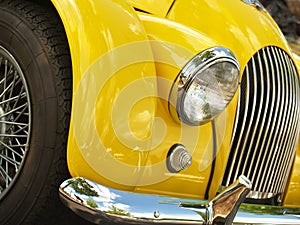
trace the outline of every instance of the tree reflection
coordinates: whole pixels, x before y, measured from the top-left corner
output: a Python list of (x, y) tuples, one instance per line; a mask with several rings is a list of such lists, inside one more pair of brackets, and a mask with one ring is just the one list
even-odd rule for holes
[(98, 205), (95, 201), (91, 199), (87, 199), (86, 202), (86, 204), (92, 208), (97, 208), (98, 206)]
[(112, 205), (108, 211), (106, 212), (114, 215), (117, 215), (126, 216), (130, 217), (131, 215), (130, 213), (122, 209), (115, 207), (117, 206)]
[(94, 190), (92, 185), (91, 185), (85, 180), (81, 178), (76, 178), (68, 181), (68, 185), (74, 189), (78, 194), (81, 194), (89, 196), (97, 197), (99, 196), (97, 192), (97, 191)]

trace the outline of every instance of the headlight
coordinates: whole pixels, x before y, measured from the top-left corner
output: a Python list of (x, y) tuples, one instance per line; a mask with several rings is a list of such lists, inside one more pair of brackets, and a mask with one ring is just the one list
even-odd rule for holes
[(236, 91), (238, 86), (240, 70), (238, 61), (232, 52), (228, 49), (221, 47), (216, 47), (204, 51), (200, 53), (193, 58), (186, 64), (177, 77), (171, 89), (169, 103), (169, 108), (172, 116), (189, 125), (194, 126), (204, 124), (212, 119), (221, 112), (222, 112), (233, 97)]

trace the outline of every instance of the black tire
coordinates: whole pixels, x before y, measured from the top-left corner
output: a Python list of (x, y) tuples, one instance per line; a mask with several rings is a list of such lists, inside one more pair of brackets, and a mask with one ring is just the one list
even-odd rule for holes
[[(64, 214), (66, 210), (59, 201), (58, 192), (58, 186), (68, 175), (66, 161), (66, 150), (70, 116), (72, 92), (71, 61), (66, 36), (60, 20), (55, 11), (50, 5), (46, 7), (25, 0), (0, 0), (0, 225), (9, 225), (28, 224), (33, 225), (58, 224), (60, 213)], [(5, 61), (12, 66), (13, 73), (5, 71)], [(17, 96), (13, 101), (12, 96)], [(8, 174), (11, 179), (6, 179)], [(15, 100), (19, 97), (23, 100)], [(19, 80), (17, 84), (14, 80)], [(11, 101), (7, 101), (10, 97)]]

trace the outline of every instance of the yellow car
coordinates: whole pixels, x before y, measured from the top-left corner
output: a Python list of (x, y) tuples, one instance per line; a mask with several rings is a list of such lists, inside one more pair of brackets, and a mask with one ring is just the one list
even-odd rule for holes
[(37, 224), (57, 224), (66, 205), (76, 213), (93, 223), (110, 222), (131, 224), (300, 224), (300, 91), (299, 78), (300, 58), (292, 53), (281, 31), (258, 0), (50, 0), (0, 0), (0, 225)]

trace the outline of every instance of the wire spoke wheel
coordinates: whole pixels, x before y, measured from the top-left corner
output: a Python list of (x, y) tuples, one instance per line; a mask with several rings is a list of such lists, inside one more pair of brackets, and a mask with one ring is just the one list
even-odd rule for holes
[(22, 166), (27, 154), (30, 136), (31, 120), (31, 112), (29, 94), (25, 78), (23, 73), (15, 58), (4, 48), (0, 45), (0, 198), (2, 198), (9, 190), (13, 184), (21, 170)]
[(58, 193), (59, 184), (70, 176), (67, 166), (66, 152), (67, 148), (72, 102), (72, 71), (70, 51), (66, 34), (62, 23), (51, 1), (5, 0), (0, 0), (0, 146), (0, 225), (31, 225), (36, 224), (51, 225), (65, 224), (66, 215), (70, 217), (69, 212), (60, 201)]

